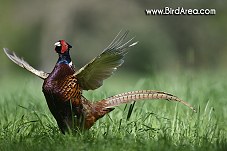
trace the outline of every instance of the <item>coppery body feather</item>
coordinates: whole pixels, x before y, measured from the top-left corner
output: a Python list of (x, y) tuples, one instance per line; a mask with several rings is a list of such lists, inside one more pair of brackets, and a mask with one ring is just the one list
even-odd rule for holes
[(33, 73), (43, 79), (44, 79), (43, 90), (49, 109), (55, 118), (60, 129), (64, 133), (70, 129), (73, 130), (78, 130), (89, 129), (97, 120), (113, 110), (116, 106), (134, 101), (149, 99), (163, 99), (171, 101), (176, 101), (182, 103), (195, 111), (191, 105), (175, 96), (165, 92), (150, 90), (144, 90), (128, 92), (109, 97), (98, 102), (92, 103), (85, 98), (82, 94), (82, 90), (93, 90), (99, 87), (103, 84), (103, 80), (109, 77), (124, 61), (124, 55), (128, 52), (127, 48), (131, 47), (137, 44), (137, 42), (131, 43), (132, 39), (124, 42), (128, 32), (126, 32), (121, 36), (117, 35), (115, 39), (111, 43), (103, 52), (78, 71), (75, 71), (69, 53), (71, 46), (63, 40), (59, 40), (55, 45), (55, 51), (59, 54), (59, 58), (53, 70), (50, 74), (35, 69), (22, 59), (18, 58), (15, 54), (10, 53), (8, 49), (4, 48), (4, 50), (8, 57), (15, 63)]

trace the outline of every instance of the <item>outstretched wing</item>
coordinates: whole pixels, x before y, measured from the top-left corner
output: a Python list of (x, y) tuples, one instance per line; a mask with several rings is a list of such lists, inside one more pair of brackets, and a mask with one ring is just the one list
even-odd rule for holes
[(124, 42), (126, 37), (128, 33), (128, 31), (125, 32), (125, 33), (120, 36), (121, 31), (118, 34), (107, 48), (105, 48), (103, 52), (83, 67), (77, 72), (75, 74), (82, 89), (85, 90), (92, 90), (96, 89), (102, 85), (103, 84), (103, 80), (107, 78), (113, 74), (113, 73), (124, 61), (123, 59), (125, 54), (128, 52), (127, 49), (137, 44), (137, 42), (132, 43), (133, 38), (125, 42)]
[(5, 53), (11, 61), (12, 61), (16, 64), (25, 69), (26, 69), (32, 73), (43, 79), (46, 79), (47, 78), (49, 74), (43, 71), (40, 71), (35, 69), (27, 63), (27, 62), (20, 58), (16, 56), (16, 55), (13, 51), (13, 53), (8, 50), (10, 49), (6, 48), (3, 48), (3, 49)]

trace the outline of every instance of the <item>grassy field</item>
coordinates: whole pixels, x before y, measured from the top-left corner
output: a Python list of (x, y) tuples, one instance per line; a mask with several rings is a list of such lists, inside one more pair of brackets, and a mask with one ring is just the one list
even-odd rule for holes
[(103, 150), (107, 151), (124, 150), (150, 150), (160, 150), (177, 151), (175, 150), (208, 151), (227, 151), (227, 85), (226, 74), (214, 72), (198, 73), (185, 72), (173, 74), (162, 73), (137, 80), (137, 77), (129, 78), (119, 73), (115, 76), (105, 82), (103, 87), (93, 92), (86, 92), (85, 96), (91, 100), (99, 100), (108, 96), (127, 91), (145, 89), (152, 89), (165, 91), (174, 94), (190, 103), (198, 110), (196, 114), (188, 108), (179, 103), (162, 100), (146, 101), (137, 102), (134, 107), (131, 116), (127, 117), (130, 105), (117, 107), (114, 111), (97, 122), (89, 131), (72, 135), (62, 135), (59, 131), (55, 121), (48, 109), (43, 95), (41, 91), (42, 81), (30, 75), (23, 77), (10, 77), (1, 79), (0, 92), (0, 151), (7, 151), (14, 150), (21, 151), (31, 150), (38, 151), (46, 151), (53, 150), (57, 151), (68, 150)]

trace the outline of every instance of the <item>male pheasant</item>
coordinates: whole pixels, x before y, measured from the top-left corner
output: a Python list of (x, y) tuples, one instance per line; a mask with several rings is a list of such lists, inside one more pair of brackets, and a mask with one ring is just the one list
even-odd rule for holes
[(70, 130), (74, 131), (88, 129), (100, 118), (114, 109), (113, 108), (122, 104), (140, 100), (157, 99), (162, 99), (180, 102), (195, 111), (191, 105), (175, 96), (165, 92), (150, 90), (144, 90), (128, 92), (109, 97), (98, 102), (92, 103), (85, 98), (82, 94), (83, 90), (93, 90), (99, 88), (103, 84), (103, 80), (109, 77), (124, 61), (123, 59), (129, 47), (136, 46), (137, 42), (132, 43), (133, 38), (125, 42), (124, 42), (128, 32), (123, 33), (125, 34), (118, 34), (110, 44), (102, 53), (78, 71), (75, 70), (71, 60), (69, 52), (72, 47), (65, 40), (60, 40), (55, 43), (55, 50), (59, 56), (58, 60), (53, 70), (50, 74), (35, 69), (22, 59), (18, 58), (15, 53), (11, 53), (6, 47), (4, 51), (9, 58), (15, 63), (31, 72), (44, 80), (42, 89), (49, 108), (55, 119), (62, 133), (68, 132)]

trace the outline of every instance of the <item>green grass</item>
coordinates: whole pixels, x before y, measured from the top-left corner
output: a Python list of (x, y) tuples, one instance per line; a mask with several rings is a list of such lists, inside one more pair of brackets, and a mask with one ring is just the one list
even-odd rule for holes
[[(32, 76), (22, 78), (18, 77), (4, 78), (0, 80), (1, 84), (0, 101), (0, 151), (18, 150), (19, 151), (34, 150), (38, 151), (43, 150), (47, 151), (52, 150), (60, 151), (65, 150), (103, 150), (107, 151), (124, 150), (166, 150), (170, 151), (183, 150), (202, 151), (227, 150), (227, 89), (227, 74), (218, 73), (188, 73), (170, 74), (162, 73), (142, 79), (137, 80), (134, 78), (129, 79), (123, 75), (117, 75), (105, 82), (103, 87), (93, 92), (86, 92), (85, 96), (91, 100), (97, 100), (122, 92), (144, 89), (151, 89), (162, 90), (174, 94), (187, 101), (197, 109), (197, 113), (195, 113), (188, 108), (179, 103), (162, 100), (148, 101), (137, 102), (134, 106), (130, 105), (117, 107), (114, 111), (97, 122), (89, 131), (72, 135), (62, 135), (59, 131), (55, 121), (48, 109), (45, 100), (41, 91), (42, 81)], [(132, 109), (132, 114), (129, 113)]]

